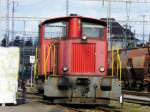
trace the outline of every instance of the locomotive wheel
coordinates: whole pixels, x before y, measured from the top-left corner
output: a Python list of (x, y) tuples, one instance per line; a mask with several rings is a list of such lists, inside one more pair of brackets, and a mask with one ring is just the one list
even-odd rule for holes
[(43, 96), (43, 100), (49, 101), (52, 105), (54, 103), (54, 99), (51, 98), (44, 95)]
[(36, 84), (38, 92), (38, 93), (43, 94), (44, 92), (44, 83), (42, 79), (38, 79), (40, 80), (37, 80)]
[(129, 81), (124, 81), (123, 85), (123, 89), (127, 90), (129, 87)]
[(43, 100), (47, 100), (49, 98), (47, 96), (43, 95)]
[(150, 83), (148, 83), (148, 88), (147, 86), (148, 89), (149, 94), (150, 92)]
[(131, 90), (135, 90), (137, 84), (136, 81), (132, 81), (134, 82), (130, 83), (130, 88)]
[(143, 83), (142, 82), (137, 84), (138, 87), (136, 88), (140, 91), (143, 90)]

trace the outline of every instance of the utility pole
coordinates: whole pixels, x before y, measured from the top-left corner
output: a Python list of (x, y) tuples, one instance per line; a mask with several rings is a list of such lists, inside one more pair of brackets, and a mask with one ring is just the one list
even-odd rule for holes
[(144, 47), (145, 35), (145, 19), (146, 15), (141, 15), (143, 19), (143, 47)]
[(7, 9), (6, 16), (6, 32), (5, 36), (6, 42), (6, 47), (10, 46), (9, 45), (9, 0), (7, 0), (7, 4), (6, 8), (7, 6), (6, 11)]
[(128, 28), (129, 24), (130, 14), (131, 5), (131, 1), (126, 1), (126, 10), (127, 22), (125, 26), (125, 42), (124, 40), (125, 44), (125, 47), (128, 47), (128, 41), (126, 40), (130, 39), (129, 35), (127, 33)]
[(24, 19), (23, 24), (23, 31), (24, 29), (23, 33), (24, 38), (26, 34), (26, 21)]
[(12, 1), (12, 6), (13, 4), (12, 9), (12, 42), (14, 39), (14, 12), (15, 10), (14, 9), (15, 1)]
[(70, 15), (69, 14), (69, 0), (66, 0), (66, 16)]
[[(1, 13), (1, 4), (0, 6), (0, 29), (1, 29), (2, 19), (2, 18), (1, 15), (2, 17)], [(0, 0), (0, 5), (1, 3), (2, 5), (2, 1)], [(1, 30), (0, 31), (0, 36), (1, 34)], [(1, 45), (1, 41), (0, 43)]]
[(110, 43), (111, 38), (110, 40), (111, 37), (111, 19), (110, 21), (111, 15), (111, 0), (109, 0), (108, 5), (107, 14), (107, 18), (108, 32), (108, 36), (109, 44), (111, 47)]
[(15, 9), (15, 5), (18, 3), (16, 1), (12, 1), (12, 40), (14, 40), (14, 17)]

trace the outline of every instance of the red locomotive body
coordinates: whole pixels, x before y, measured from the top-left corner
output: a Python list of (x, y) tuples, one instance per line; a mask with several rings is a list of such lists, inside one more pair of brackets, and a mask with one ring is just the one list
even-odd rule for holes
[(59, 100), (65, 98), (70, 98), (66, 103), (70, 102), (77, 103), (80, 101), (75, 99), (80, 98), (84, 98), (86, 97), (91, 99), (83, 102), (85, 103), (93, 101), (96, 102), (97, 98), (104, 97), (109, 99), (111, 94), (104, 94), (109, 91), (109, 92), (113, 90), (112, 85), (112, 78), (107, 77), (108, 64), (107, 35), (107, 26), (106, 22), (95, 19), (72, 15), (73, 16), (66, 17), (56, 18), (44, 21), (40, 25), (40, 32), (39, 55), (39, 65), (38, 63), (39, 71), (39, 75), (44, 76), (47, 80), (44, 86), (44, 96), (53, 99), (59, 99), (57, 102), (65, 102)]
[[(98, 76), (107, 74), (107, 70), (108, 66), (107, 59), (107, 30), (106, 24), (105, 22), (93, 19), (86, 18), (80, 17), (75, 17), (71, 16), (73, 17), (59, 18), (58, 18), (43, 22), (40, 26), (40, 53), (39, 55), (40, 59), (39, 63), (40, 61), (39, 67), (41, 76), (42, 75), (44, 75), (44, 64), (46, 64), (46, 71), (45, 71), (48, 76), (52, 71), (53, 73), (52, 69), (55, 69), (55, 73), (57, 73), (57, 75), (93, 75)], [(65, 37), (58, 36), (58, 37), (53, 38), (49, 36), (47, 39), (44, 36), (45, 29), (45, 25), (53, 23), (57, 24), (58, 22), (58, 24), (61, 22), (67, 22), (63, 24), (65, 24), (66, 33)], [(86, 28), (84, 29), (81, 27), (83, 23), (87, 24), (87, 29), (89, 30), (91, 29), (89, 28), (94, 29), (93, 31), (87, 32), (86, 31), (83, 33), (89, 33), (91, 32), (91, 35), (85, 36), (87, 35), (82, 33)], [(68, 69), (65, 73), (63, 70), (63, 66), (67, 66)], [(52, 44), (56, 46), (55, 49), (56, 51), (54, 55), (54, 48), (50, 48)], [(100, 34), (94, 35), (94, 31), (98, 29), (99, 27), (100, 31), (95, 32)], [(100, 67), (103, 67), (104, 71), (105, 72), (100, 72)], [(53, 63), (49, 63), (53, 61), (55, 61), (55, 68), (52, 67), (54, 67)], [(57, 59), (51, 58), (51, 57), (55, 55), (56, 55)], [(91, 24), (90, 23), (88, 27), (88, 21), (92, 21)], [(86, 39), (87, 37), (87, 40), (83, 40), (84, 36), (83, 38), (84, 35)], [(52, 50), (51, 54), (50, 54), (48, 50)], [(45, 62), (46, 57), (47, 58), (47, 62)], [(56, 26), (56, 27), (61, 27), (61, 24), (60, 26)], [(55, 27), (55, 26), (51, 26), (51, 27)]]

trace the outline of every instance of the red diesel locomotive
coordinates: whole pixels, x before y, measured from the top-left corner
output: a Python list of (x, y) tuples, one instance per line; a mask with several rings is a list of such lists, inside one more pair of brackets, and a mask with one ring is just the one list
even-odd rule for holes
[(56, 103), (84, 103), (84, 104), (88, 103), (107, 104), (112, 95), (119, 98), (121, 94), (121, 89), (117, 80), (107, 76), (108, 64), (108, 53), (107, 46), (108, 48), (107, 33), (107, 23), (103, 21), (91, 18), (83, 17), (75, 15), (69, 15), (71, 16), (51, 19), (45, 21), (40, 24), (39, 29), (39, 33), (40, 37), (39, 42), (38, 65), (38, 70), (39, 76), (45, 78), (44, 87), (44, 97), (52, 100)]

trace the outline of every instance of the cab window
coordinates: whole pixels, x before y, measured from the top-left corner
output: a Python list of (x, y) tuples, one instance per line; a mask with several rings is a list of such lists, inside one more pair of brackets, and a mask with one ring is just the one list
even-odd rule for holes
[(82, 37), (83, 35), (91, 38), (103, 38), (104, 30), (104, 26), (96, 24), (84, 22), (82, 24)]
[(56, 38), (66, 37), (66, 22), (57, 22), (53, 23), (45, 24), (45, 39)]

